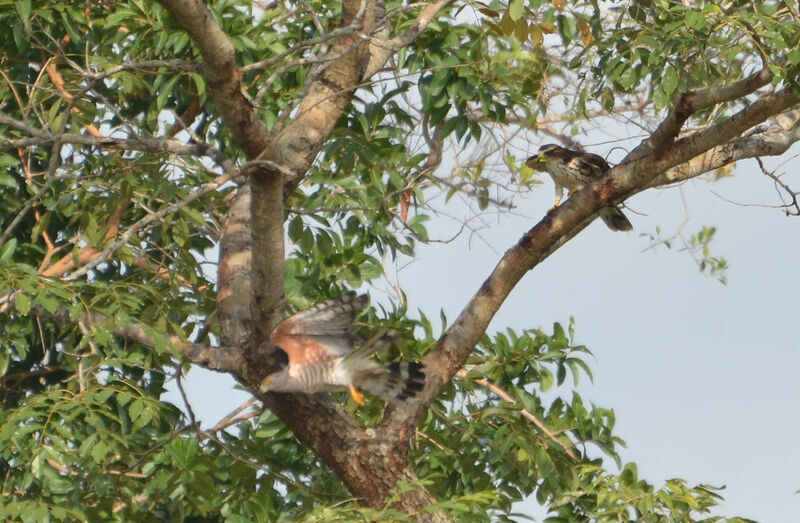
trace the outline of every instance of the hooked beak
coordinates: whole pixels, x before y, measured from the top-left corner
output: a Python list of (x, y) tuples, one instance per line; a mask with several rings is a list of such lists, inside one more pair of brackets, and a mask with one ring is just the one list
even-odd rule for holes
[(544, 170), (543, 165), (546, 161), (545, 157), (538, 155), (533, 155), (526, 160), (526, 165), (530, 168), (535, 170), (540, 171)]

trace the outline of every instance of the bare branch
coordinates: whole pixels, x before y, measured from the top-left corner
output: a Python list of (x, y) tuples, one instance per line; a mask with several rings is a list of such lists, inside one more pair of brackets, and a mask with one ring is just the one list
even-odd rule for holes
[(258, 411), (254, 410), (243, 415), (239, 416), (240, 413), (254, 405), (258, 401), (254, 398), (250, 398), (223, 418), (210, 429), (209, 432), (214, 433), (218, 432), (234, 424), (252, 417), (259, 415)]
[[(787, 131), (783, 126), (776, 124), (762, 134), (748, 136), (719, 145), (695, 157), (683, 164), (668, 170), (650, 182), (648, 187), (662, 186), (683, 181), (743, 159), (765, 156), (776, 156), (784, 153), (795, 143), (800, 140), (800, 127), (790, 127)], [(791, 111), (787, 115), (795, 115), (791, 119), (795, 122), (800, 123), (800, 111)]]
[(174, 59), (172, 60), (150, 60), (138, 62), (129, 62), (103, 71), (93, 72), (80, 70), (86, 77), (92, 80), (102, 80), (121, 72), (133, 70), (138, 71), (146, 71), (163, 68), (170, 71), (187, 72), (200, 72), (200, 64)]

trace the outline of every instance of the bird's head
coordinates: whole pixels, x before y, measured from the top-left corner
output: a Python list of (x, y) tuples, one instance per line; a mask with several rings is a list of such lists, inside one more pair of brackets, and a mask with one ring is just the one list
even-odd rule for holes
[(262, 381), (259, 387), (260, 392), (264, 393), (269, 392), (277, 392), (284, 391), (288, 375), (286, 368), (265, 377)]
[(526, 165), (530, 168), (537, 171), (546, 171), (546, 166), (547, 160), (558, 156), (564, 149), (558, 145), (552, 144), (548, 144), (540, 147), (538, 154), (530, 157), (526, 160)]
[(275, 347), (275, 351), (273, 352), (272, 356), (280, 367), (279, 370), (270, 374), (263, 379), (259, 387), (260, 391), (264, 393), (274, 390), (280, 390), (281, 387), (286, 378), (289, 361), (287, 353), (279, 347)]

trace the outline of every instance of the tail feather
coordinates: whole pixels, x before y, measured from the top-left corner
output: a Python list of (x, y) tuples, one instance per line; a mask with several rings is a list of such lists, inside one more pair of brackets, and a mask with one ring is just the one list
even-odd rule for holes
[(377, 365), (368, 370), (365, 370), (356, 383), (357, 387), (388, 402), (396, 404), (403, 404), (411, 400), (424, 389), (426, 378), (425, 366), (417, 362), (392, 362), (387, 365)]
[(609, 206), (600, 210), (599, 215), (608, 228), (614, 231), (629, 231), (633, 229), (632, 224), (618, 206)]
[(365, 359), (370, 356), (370, 355), (383, 349), (395, 342), (399, 337), (399, 332), (382, 329), (378, 333), (368, 340), (363, 343), (359, 348), (352, 352), (347, 356), (348, 358)]

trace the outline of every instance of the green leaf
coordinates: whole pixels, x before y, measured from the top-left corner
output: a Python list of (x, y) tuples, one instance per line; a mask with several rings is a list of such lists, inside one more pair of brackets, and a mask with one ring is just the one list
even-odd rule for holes
[(512, 0), (509, 4), (508, 12), (510, 19), (516, 22), (521, 18), (524, 11), (524, 0)]
[(660, 85), (654, 89), (653, 94), (653, 100), (656, 108), (660, 109), (665, 108), (669, 101), (669, 96), (664, 92)]
[[(0, 167), (16, 167), (20, 165), (20, 161), (18, 158), (8, 154), (0, 152)], [(14, 177), (10, 174), (0, 173), (0, 186), (4, 186), (12, 188), (17, 188), (17, 183)]]
[(17, 246), (17, 238), (11, 238), (2, 245), (0, 245), (0, 262), (4, 263), (8, 261), (12, 258)]
[(31, 311), (31, 302), (29, 297), (25, 293), (21, 293), (15, 296), (14, 305), (19, 314), (26, 315)]
[(156, 98), (156, 108), (160, 110), (166, 107), (169, 98), (173, 93), (176, 84), (181, 76), (175, 75), (167, 81), (165, 85), (160, 86), (158, 94)]
[(109, 450), (107, 444), (103, 440), (99, 440), (91, 447), (90, 455), (96, 463), (102, 463), (104, 460)]
[(693, 29), (698, 30), (703, 29), (706, 24), (706, 18), (702, 13), (695, 11), (686, 11), (685, 19), (687, 26)]
[(636, 71), (633, 67), (629, 67), (619, 76), (618, 81), (622, 88), (627, 91), (637, 83), (638, 79), (638, 75)]
[(674, 68), (669, 68), (665, 73), (662, 79), (660, 86), (664, 93), (668, 95), (674, 92), (678, 85), (679, 78), (677, 73)]
[(24, 24), (27, 31), (31, 31), (31, 25), (30, 21), (31, 13), (32, 8), (30, 0), (19, 0), (14, 3), (16, 10)]

